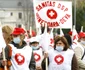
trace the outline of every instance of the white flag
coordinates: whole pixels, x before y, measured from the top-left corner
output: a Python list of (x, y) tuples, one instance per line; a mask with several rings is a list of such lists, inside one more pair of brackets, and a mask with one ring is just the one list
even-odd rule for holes
[(37, 35), (40, 35), (41, 33), (41, 25), (38, 29), (37, 27)]
[(60, 36), (64, 36), (64, 34), (61, 28), (60, 29)]
[(79, 32), (83, 32), (83, 26), (81, 26), (81, 31)]
[(73, 27), (73, 34), (72, 32), (73, 41), (78, 41), (78, 34), (75, 28), (75, 24)]
[(48, 52), (49, 40), (48, 34), (47, 31), (47, 25), (45, 25), (45, 29), (43, 34), (42, 35), (40, 42), (40, 44), (46, 53), (47, 52)]
[(5, 48), (6, 46), (5, 40), (4, 40), (2, 32), (2, 28), (0, 26), (0, 54), (2, 52), (2, 48)]

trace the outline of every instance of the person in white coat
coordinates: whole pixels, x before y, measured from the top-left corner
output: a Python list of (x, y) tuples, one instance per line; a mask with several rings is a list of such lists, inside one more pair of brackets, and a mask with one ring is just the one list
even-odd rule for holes
[(76, 57), (73, 50), (71, 49), (69, 49), (68, 43), (65, 37), (61, 37), (59, 36), (55, 38), (54, 43), (54, 49), (49, 50), (48, 56), (49, 60), (49, 65), (48, 70), (79, 70), (79, 69)]
[(85, 70), (85, 32), (80, 32), (79, 35), (79, 43), (78, 41), (79, 46), (78, 44), (75, 49), (74, 49), (76, 57), (77, 57), (78, 62), (79, 66), (79, 70)]
[(25, 40), (24, 42), (25, 35), (23, 34), (25, 34), (25, 30), (22, 28), (14, 28), (14, 30), (11, 35), (12, 35), (13, 39), (10, 44), (7, 45), (5, 49), (6, 55), (6, 59), (11, 61), (11, 63), (10, 70), (35, 70), (36, 69), (35, 66), (36, 66), (33, 54), (32, 48), (26, 44)]
[(39, 39), (38, 41), (37, 37), (32, 37), (30, 40), (30, 46), (32, 47), (35, 60), (36, 64), (36, 70), (42, 70), (42, 66), (41, 65), (44, 58), (44, 52), (41, 46), (39, 46)]

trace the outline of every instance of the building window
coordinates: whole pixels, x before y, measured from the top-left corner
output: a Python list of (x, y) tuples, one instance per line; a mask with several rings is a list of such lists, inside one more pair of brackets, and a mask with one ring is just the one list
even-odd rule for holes
[(19, 19), (22, 19), (22, 13), (19, 13), (18, 15)]

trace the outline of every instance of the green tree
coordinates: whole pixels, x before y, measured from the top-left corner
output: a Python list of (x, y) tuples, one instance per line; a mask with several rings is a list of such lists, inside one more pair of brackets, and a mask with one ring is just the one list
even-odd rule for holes
[(85, 31), (85, 0), (81, 0), (83, 1), (78, 1), (76, 9), (76, 28), (79, 33), (80, 30), (82, 25), (84, 28), (83, 30)]

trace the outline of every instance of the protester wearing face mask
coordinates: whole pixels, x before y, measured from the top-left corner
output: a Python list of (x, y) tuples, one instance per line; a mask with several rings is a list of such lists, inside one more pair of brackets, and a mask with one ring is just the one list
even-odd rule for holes
[(36, 37), (32, 37), (30, 40), (30, 45), (34, 51), (35, 50), (36, 50), (40, 48), (38, 39)]
[(68, 43), (65, 37), (61, 37), (59, 36), (55, 38), (54, 43), (54, 49), (49, 50), (48, 56), (49, 60), (49, 65), (48, 70), (78, 70), (78, 67), (77, 60), (73, 51), (74, 50), (69, 49)]
[(85, 70), (85, 32), (80, 32), (79, 35), (79, 45), (74, 49), (76, 57), (77, 57), (78, 62), (79, 66), (79, 70)]
[(31, 46), (33, 50), (34, 56), (36, 63), (36, 70), (42, 70), (42, 65), (41, 67), (42, 61), (44, 58), (43, 50), (41, 46), (39, 46), (39, 39), (38, 41), (37, 37), (32, 37), (30, 40), (30, 46)]
[[(12, 35), (13, 39), (13, 41), (9, 44), (7, 46), (5, 50), (6, 50), (6, 55), (10, 55), (10, 57), (9, 57), (11, 61), (12, 65), (11, 64), (10, 70), (35, 70), (35, 62), (33, 54), (32, 48), (28, 46), (24, 40), (25, 36), (24, 33), (25, 35), (25, 30), (22, 28), (15, 28), (11, 35)], [(8, 51), (8, 52), (7, 53), (7, 51)]]

